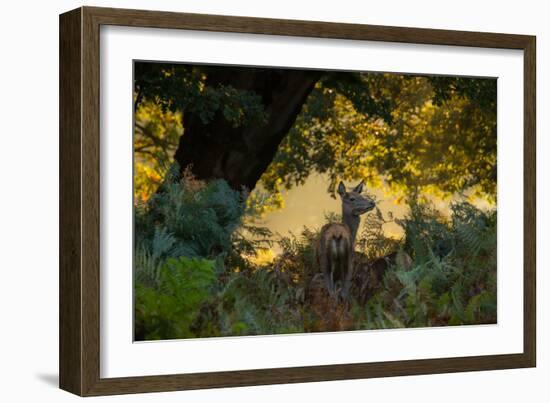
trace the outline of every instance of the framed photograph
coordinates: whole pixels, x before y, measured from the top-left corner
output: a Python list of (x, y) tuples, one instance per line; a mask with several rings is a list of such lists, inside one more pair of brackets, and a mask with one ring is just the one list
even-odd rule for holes
[(60, 388), (82, 396), (534, 367), (536, 362), (535, 285), (536, 188), (535, 155), (535, 36), (518, 35), (84, 7), (60, 15)]

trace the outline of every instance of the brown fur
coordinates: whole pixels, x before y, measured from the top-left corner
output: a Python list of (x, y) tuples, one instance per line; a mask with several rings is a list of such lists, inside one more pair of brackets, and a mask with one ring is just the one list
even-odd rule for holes
[(349, 301), (349, 294), (353, 274), (354, 244), (360, 221), (360, 216), (375, 208), (375, 202), (370, 197), (361, 195), (364, 185), (363, 181), (349, 192), (341, 180), (336, 190), (342, 202), (342, 223), (334, 223), (325, 225), (321, 230), (318, 244), (316, 250), (318, 262), (329, 294), (336, 299), (340, 298), (344, 301)]
[(337, 223), (331, 223), (322, 227), (316, 250), (318, 263), (325, 280), (325, 283), (330, 294), (335, 295), (337, 292), (337, 284), (343, 289), (351, 279), (353, 264), (353, 243), (350, 229), (345, 224)]

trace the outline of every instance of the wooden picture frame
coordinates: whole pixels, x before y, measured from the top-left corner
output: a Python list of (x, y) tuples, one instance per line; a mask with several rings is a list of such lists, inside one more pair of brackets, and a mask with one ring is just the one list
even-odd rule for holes
[[(60, 346), (60, 388), (84, 396), (288, 383), (320, 381), (532, 367), (536, 366), (536, 310), (535, 305), (536, 205), (535, 90), (536, 42), (534, 36), (411, 28), (209, 15), (86, 7), (82, 7), (60, 15)], [(99, 112), (100, 70), (100, 25), (111, 25), (310, 37), (508, 49), (518, 49), (524, 52), (524, 292), (523, 354), (512, 354), (315, 366), (116, 378), (100, 378), (99, 256), (100, 232)]]

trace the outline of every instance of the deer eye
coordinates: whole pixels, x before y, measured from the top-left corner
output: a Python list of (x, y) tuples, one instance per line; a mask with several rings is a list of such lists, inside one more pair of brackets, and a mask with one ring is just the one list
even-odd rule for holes
[(350, 201), (354, 201), (356, 199), (354, 197), (350, 197), (349, 199)]

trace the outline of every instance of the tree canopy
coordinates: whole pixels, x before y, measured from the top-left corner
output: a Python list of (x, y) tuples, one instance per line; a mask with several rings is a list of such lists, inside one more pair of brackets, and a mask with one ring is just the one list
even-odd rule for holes
[[(396, 193), (404, 196), (417, 191), (446, 195), (469, 191), (494, 200), (496, 196), (496, 79), (428, 76), (385, 73), (302, 71), (281, 69), (150, 63), (135, 63), (136, 156), (148, 154), (152, 160), (185, 162), (200, 179), (224, 178), (234, 187), (244, 186), (251, 189), (259, 182), (275, 199), (281, 190), (301, 184), (313, 173), (323, 173), (332, 179), (328, 191), (333, 192), (338, 180), (366, 180), (372, 187), (385, 183)], [(160, 179), (167, 166), (158, 165), (156, 174)]]

